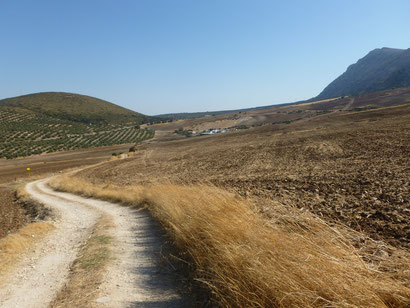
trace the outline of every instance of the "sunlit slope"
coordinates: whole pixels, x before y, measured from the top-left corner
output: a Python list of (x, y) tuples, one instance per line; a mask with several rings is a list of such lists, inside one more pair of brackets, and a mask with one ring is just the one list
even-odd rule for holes
[(151, 121), (155, 123), (155, 119), (96, 98), (82, 95), (66, 93), (50, 93), (33, 94), (1, 100), (0, 105), (0, 157), (13, 158), (35, 154), (49, 153), (58, 151), (130, 143), (137, 143), (143, 140), (150, 138), (154, 135), (154, 130), (140, 129), (139, 125)]
[(46, 115), (57, 119), (96, 124), (101, 123), (113, 124), (126, 123), (130, 123), (141, 124), (150, 121), (150, 117), (141, 114), (100, 99), (88, 96), (76, 94), (60, 92), (44, 92), (0, 100), (0, 111), (5, 111), (28, 114)]

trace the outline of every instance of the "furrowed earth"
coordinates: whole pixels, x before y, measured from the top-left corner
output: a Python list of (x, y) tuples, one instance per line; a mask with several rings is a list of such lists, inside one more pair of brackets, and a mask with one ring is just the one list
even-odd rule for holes
[[(370, 108), (342, 111), (343, 106), (340, 102), (335, 111), (285, 124), (265, 124), (246, 130), (212, 136), (205, 136), (158, 142), (151, 142), (140, 145), (134, 157), (125, 160), (115, 161), (80, 172), (79, 176), (98, 184), (134, 185), (163, 182), (180, 183), (209, 183), (255, 199), (259, 212), (269, 218), (271, 209), (265, 206), (263, 200), (269, 199), (286, 206), (306, 209), (322, 217), (329, 222), (340, 222), (356, 230), (364, 232), (377, 240), (383, 240), (396, 247), (409, 248), (409, 179), (410, 105), (396, 100), (392, 102), (383, 98), (385, 107)], [(171, 132), (179, 126), (175, 123), (155, 127), (165, 136), (172, 137)], [(366, 97), (356, 101), (366, 101), (375, 104), (380, 101)], [(356, 108), (349, 97), (343, 101), (350, 108)], [(284, 110), (291, 113), (295, 106)], [(184, 127), (189, 127), (186, 122), (180, 122)], [(335, 101), (328, 104), (335, 107)], [(323, 108), (325, 101), (318, 106)]]

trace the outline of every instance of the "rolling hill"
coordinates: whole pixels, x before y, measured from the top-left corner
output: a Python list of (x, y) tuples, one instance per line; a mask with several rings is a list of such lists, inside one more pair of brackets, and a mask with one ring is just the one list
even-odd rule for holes
[(127, 123), (142, 124), (151, 121), (150, 117), (144, 115), (100, 99), (88, 96), (70, 93), (58, 92), (44, 92), (40, 93), (32, 94), (0, 100), (0, 110), (30, 115), (39, 114), (49, 116), (57, 119), (96, 124), (122, 124)]
[(13, 158), (35, 154), (49, 153), (58, 151), (138, 142), (153, 137), (155, 131), (147, 129), (140, 129), (139, 124), (158, 121), (158, 119), (144, 115), (96, 98), (77, 94), (57, 92), (48, 92), (27, 95), (0, 100), (0, 157)]
[(355, 96), (360, 94), (389, 89), (410, 86), (410, 49), (402, 49), (383, 48), (377, 49), (370, 52), (356, 63), (349, 66), (345, 72), (326, 87), (314, 100), (338, 97), (342, 96), (351, 95)]

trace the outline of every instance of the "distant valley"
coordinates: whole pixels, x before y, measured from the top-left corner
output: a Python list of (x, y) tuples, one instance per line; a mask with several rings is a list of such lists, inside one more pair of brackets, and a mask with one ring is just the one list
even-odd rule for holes
[(345, 72), (331, 83), (316, 97), (305, 101), (244, 109), (201, 112), (164, 114), (152, 117), (133, 111), (94, 97), (70, 93), (56, 92), (38, 93), (0, 100), (0, 157), (11, 158), (68, 150), (139, 142), (153, 137), (156, 129), (163, 136), (175, 131), (181, 136), (190, 136), (213, 129), (240, 129), (269, 124), (288, 124), (292, 122), (310, 119), (331, 112), (348, 112), (387, 107), (409, 102), (410, 70), (410, 49), (381, 48), (372, 51), (356, 63), (349, 66)]
[(362, 94), (410, 86), (410, 49), (380, 48), (382, 49), (374, 49), (356, 63), (349, 66), (345, 72), (333, 81), (316, 97), (303, 101), (250, 108), (220, 111), (214, 111), (187, 113), (181, 113), (161, 114), (160, 117), (172, 119), (185, 119), (219, 115), (224, 114), (238, 112), (243, 112), (274, 107), (291, 105), (345, 96), (356, 96)]

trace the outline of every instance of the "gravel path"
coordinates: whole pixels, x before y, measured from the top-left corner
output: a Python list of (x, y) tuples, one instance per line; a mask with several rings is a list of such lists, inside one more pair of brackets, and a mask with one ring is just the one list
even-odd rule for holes
[(34, 253), (22, 258), (20, 265), (16, 271), (11, 275), (9, 280), (0, 290), (0, 307), (47, 307), (67, 280), (70, 265), (75, 259), (82, 243), (86, 241), (99, 217), (103, 214), (112, 218), (112, 230), (114, 259), (109, 265), (103, 282), (100, 288), (100, 295), (94, 306), (109, 307), (173, 307), (190, 306), (176, 292), (171, 275), (158, 267), (156, 262), (163, 240), (150, 217), (145, 211), (132, 209), (107, 202), (79, 197), (71, 194), (54, 191), (46, 185), (47, 180), (40, 180), (27, 185), (26, 190), (34, 198), (52, 209), (56, 217), (54, 224), (56, 228), (36, 247)]

